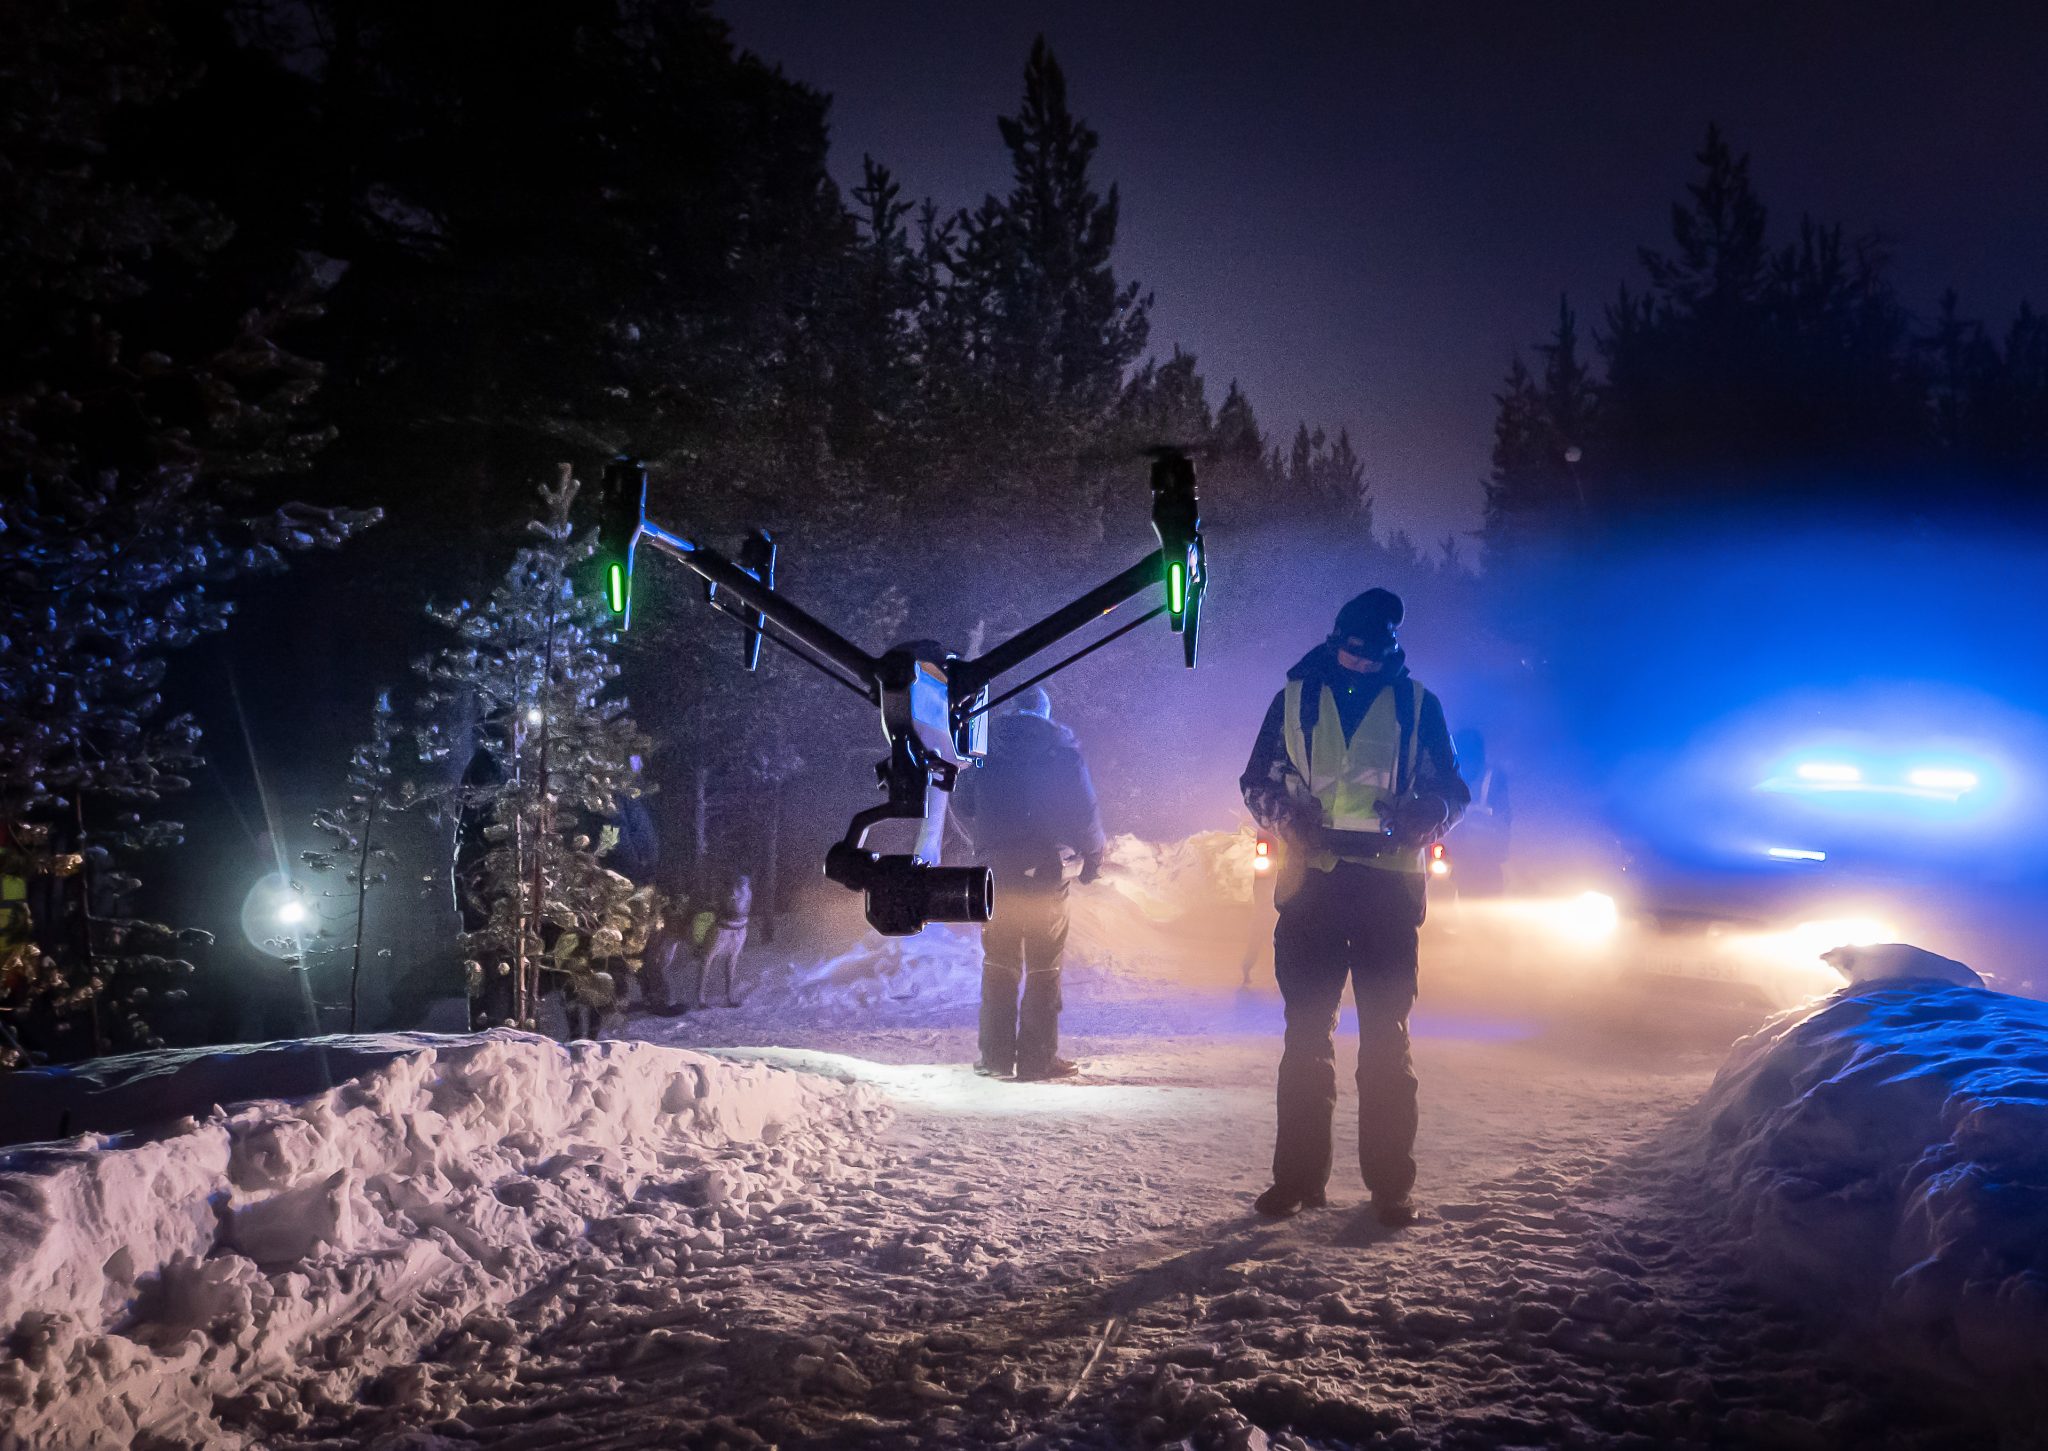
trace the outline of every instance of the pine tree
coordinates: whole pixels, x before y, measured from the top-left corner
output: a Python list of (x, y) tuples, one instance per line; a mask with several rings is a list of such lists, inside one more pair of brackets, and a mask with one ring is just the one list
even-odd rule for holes
[[(314, 872), (338, 874), (346, 890), (340, 897), (348, 940), (345, 946), (323, 945), (323, 953), (349, 955), (348, 993), (349, 1032), (359, 1028), (360, 990), (369, 889), (386, 883), (395, 854), (385, 840), (385, 830), (398, 812), (409, 809), (420, 801), (416, 783), (398, 778), (392, 755), (402, 732), (392, 710), (389, 691), (381, 691), (374, 702), (370, 738), (352, 751), (343, 803), (314, 813), (312, 825), (334, 843), (328, 850), (303, 852), (301, 861)], [(324, 938), (329, 928), (323, 921), (320, 932)]]
[(1012, 162), (1013, 188), (1003, 199), (991, 197), (963, 220), (953, 288), (970, 305), (973, 360), (988, 380), (1025, 406), (1050, 404), (1098, 417), (1115, 403), (1127, 369), (1144, 350), (1150, 302), (1135, 283), (1118, 283), (1112, 264), (1120, 203), (1114, 185), (1105, 197), (1097, 192), (1089, 171), (1099, 136), (1069, 110), (1065, 77), (1041, 35), (1035, 43), (1025, 70), (1025, 95), (1018, 115), (997, 121)]
[(1218, 459), (1240, 469), (1258, 468), (1263, 463), (1267, 446), (1252, 405), (1237, 380), (1232, 379), (1224, 401), (1217, 409), (1212, 434), (1212, 447)]
[(1167, 443), (1187, 448), (1207, 445), (1216, 427), (1206, 400), (1205, 387), (1194, 356), (1176, 346), (1171, 359), (1162, 364), (1149, 360), (1135, 371), (1124, 388), (1119, 407), (1119, 427), (1138, 449)]
[(1566, 298), (1560, 298), (1557, 322), (1550, 341), (1537, 347), (1543, 361), (1541, 376), (1534, 375), (1519, 357), (1512, 362), (1497, 403), (1491, 473), (1485, 481), (1485, 514), (1482, 535), (1492, 562), (1503, 562), (1537, 536), (1583, 524), (1590, 506), (1584, 471), (1588, 450), (1599, 452), (1596, 384), (1579, 354), (1576, 315)]
[[(653, 887), (636, 885), (603, 864), (617, 831), (601, 824), (616, 813), (620, 797), (640, 794), (630, 761), (649, 748), (622, 698), (613, 694), (612, 621), (594, 581), (580, 576), (597, 549), (595, 530), (577, 536), (570, 516), (578, 485), (565, 464), (557, 484), (541, 489), (542, 515), (527, 526), (536, 541), (520, 551), (488, 600), (429, 609), (430, 616), (461, 639), (418, 664), (431, 687), (422, 704), (428, 717), (449, 706), (476, 711), (500, 726), (483, 738), (496, 780), (464, 786), (458, 805), (480, 828), (484, 848), (456, 885), (482, 916), (482, 926), (464, 936), (474, 984), (486, 976), (510, 981), (510, 1022), (530, 1029), (538, 1023), (538, 994), (544, 985), (562, 986), (566, 998), (602, 1011), (621, 996), (616, 969), (635, 970), (657, 916)], [(451, 746), (439, 727), (428, 725), (419, 736), (423, 757), (444, 760)]]
[(1717, 127), (1711, 124), (1697, 160), (1703, 175), (1688, 187), (1690, 202), (1672, 205), (1671, 230), (1675, 253), (1643, 247), (1638, 256), (1661, 306), (1699, 316), (1740, 314), (1761, 296), (1769, 259), (1766, 243), (1768, 212), (1751, 183), (1748, 155), (1737, 155)]
[(1277, 473), (1268, 506), (1275, 518), (1332, 525), (1369, 538), (1373, 530), (1373, 502), (1364, 475), (1364, 467), (1344, 429), (1332, 440), (1319, 425), (1312, 430), (1305, 421), (1299, 423), (1283, 470)]

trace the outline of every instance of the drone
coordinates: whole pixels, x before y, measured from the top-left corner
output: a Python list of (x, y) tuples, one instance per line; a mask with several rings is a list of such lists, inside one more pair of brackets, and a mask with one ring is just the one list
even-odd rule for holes
[[(911, 640), (871, 655), (776, 590), (776, 542), (766, 531), (754, 530), (732, 558), (686, 539), (646, 516), (647, 468), (624, 455), (606, 465), (599, 496), (605, 600), (623, 630), (630, 629), (635, 558), (642, 543), (676, 560), (701, 578), (707, 603), (741, 623), (744, 667), (756, 670), (765, 638), (878, 707), (889, 754), (875, 769), (886, 800), (855, 814), (844, 837), (828, 850), (823, 869), (828, 880), (864, 895), (866, 919), (882, 935), (911, 935), (931, 922), (987, 922), (994, 911), (994, 887), (989, 868), (938, 866), (947, 800), (960, 773), (986, 758), (988, 716), (995, 707), (1163, 614), (1180, 639), (1186, 667), (1196, 665), (1202, 597), (1209, 581), (1192, 461), (1178, 448), (1151, 450), (1152, 526), (1158, 549), (979, 656), (967, 659), (931, 640)], [(997, 679), (1128, 602), (1156, 590), (1164, 597), (1154, 608), (992, 698)], [(869, 831), (891, 819), (922, 821), (914, 851), (885, 855), (867, 848)]]

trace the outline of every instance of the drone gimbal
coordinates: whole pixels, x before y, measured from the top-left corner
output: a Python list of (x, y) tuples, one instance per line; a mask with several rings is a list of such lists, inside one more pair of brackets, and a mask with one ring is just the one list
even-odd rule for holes
[[(858, 813), (824, 861), (827, 879), (864, 894), (867, 919), (877, 931), (895, 936), (914, 933), (931, 921), (987, 922), (993, 911), (993, 884), (988, 868), (941, 868), (938, 860), (947, 797), (962, 769), (970, 769), (986, 754), (987, 720), (992, 708), (1163, 613), (1181, 638), (1186, 666), (1196, 664), (1200, 608), (1207, 577), (1192, 461), (1175, 448), (1154, 450), (1152, 524), (1160, 547), (1130, 567), (975, 659), (965, 659), (930, 640), (913, 640), (871, 656), (774, 589), (775, 542), (758, 530), (742, 544), (737, 561), (683, 539), (645, 516), (646, 469), (624, 456), (606, 465), (601, 492), (600, 546), (607, 562), (606, 597), (623, 628), (630, 626), (633, 559), (642, 540), (679, 561), (703, 579), (708, 602), (744, 625), (743, 660), (749, 671), (757, 667), (761, 639), (769, 639), (879, 708), (889, 754), (875, 769), (887, 800)], [(1154, 588), (1164, 589), (1163, 603), (992, 699), (989, 692), (996, 679), (1128, 601)], [(864, 845), (871, 828), (891, 819), (921, 819), (923, 824), (913, 853), (882, 855)]]

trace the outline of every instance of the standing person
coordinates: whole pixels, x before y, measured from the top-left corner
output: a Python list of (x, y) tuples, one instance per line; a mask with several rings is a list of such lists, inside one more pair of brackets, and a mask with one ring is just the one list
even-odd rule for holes
[(1464, 728), (1453, 737), (1459, 770), (1470, 786), (1472, 800), (1458, 826), (1451, 883), (1460, 897), (1500, 896), (1505, 891), (1505, 865), (1511, 850), (1512, 809), (1506, 772), (1488, 761), (1484, 739), (1478, 730)]
[(1276, 889), (1275, 971), (1286, 1009), (1285, 1041), (1278, 1077), (1274, 1184), (1255, 1201), (1258, 1213), (1275, 1219), (1326, 1203), (1336, 1089), (1334, 1038), (1345, 982), (1352, 983), (1359, 1025), (1359, 1157), (1375, 1216), (1389, 1227), (1412, 1223), (1417, 1090), (1409, 1055), (1408, 1017), (1416, 995), (1419, 929), (1425, 912), (1424, 848), (1454, 824), (1470, 797), (1458, 773), (1441, 703), (1409, 675), (1395, 632), (1404, 615), (1401, 600), (1389, 591), (1373, 588), (1344, 605), (1328, 638), (1296, 664), (1268, 710), (1240, 785), (1258, 823), (1279, 837), (1285, 855)]
[(1081, 858), (1080, 882), (1091, 883), (1098, 877), (1105, 843), (1092, 781), (1073, 732), (1051, 719), (1048, 693), (1036, 685), (1019, 694), (1010, 712), (993, 722), (986, 761), (962, 778), (952, 808), (975, 843), (977, 859), (994, 873), (994, 919), (984, 926), (978, 1074), (1032, 1082), (1074, 1076), (1078, 1065), (1058, 1056), (1058, 1020), (1062, 1005), (1060, 975), (1069, 919), (1062, 850)]

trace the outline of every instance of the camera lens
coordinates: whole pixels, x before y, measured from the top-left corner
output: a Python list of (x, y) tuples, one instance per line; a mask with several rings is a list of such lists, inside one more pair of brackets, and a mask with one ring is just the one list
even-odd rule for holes
[(868, 922), (884, 935), (913, 935), (929, 922), (985, 922), (990, 919), (993, 899), (992, 873), (986, 867), (934, 868), (911, 856), (901, 855), (868, 859), (856, 879), (865, 889)]
[(928, 867), (924, 869), (925, 883), (924, 917), (929, 921), (964, 922), (985, 922), (991, 919), (993, 903), (992, 872), (986, 867), (935, 868)]

